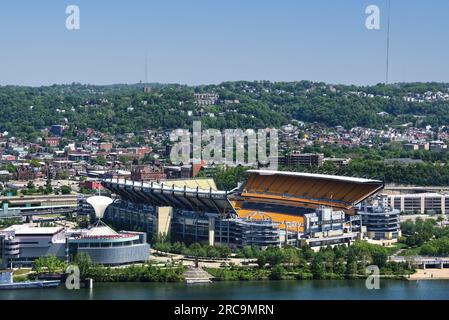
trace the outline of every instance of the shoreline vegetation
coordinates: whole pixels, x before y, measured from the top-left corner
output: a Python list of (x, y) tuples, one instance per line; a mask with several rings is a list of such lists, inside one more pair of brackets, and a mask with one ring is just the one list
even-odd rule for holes
[[(223, 262), (220, 268), (208, 267), (203, 268), (213, 276), (215, 281), (256, 280), (274, 280), (293, 279), (304, 280), (313, 279), (318, 280), (367, 278), (366, 268), (371, 265), (379, 266), (380, 276), (403, 279), (416, 271), (407, 263), (388, 262), (388, 256), (391, 250), (381, 246), (361, 241), (357, 241), (349, 247), (343, 245), (341, 246), (321, 248), (320, 252), (314, 252), (308, 245), (300, 249), (292, 247), (269, 247), (264, 250), (256, 247), (245, 247), (241, 250), (236, 249), (232, 255), (235, 258), (247, 259), (246, 265), (236, 266), (231, 262), (227, 263)], [(199, 259), (227, 258), (231, 256), (227, 251), (222, 252), (220, 247), (216, 248), (194, 244), (188, 247), (183, 244), (166, 242), (153, 244), (153, 249), (174, 254), (181, 254)]]
[[(319, 252), (314, 252), (308, 245), (300, 249), (292, 247), (269, 247), (264, 250), (256, 247), (246, 247), (231, 254), (231, 249), (225, 246), (213, 247), (203, 245), (196, 243), (188, 247), (179, 243), (173, 243), (156, 244), (152, 247), (157, 250), (164, 248), (164, 252), (171, 252), (185, 254), (198, 263), (202, 258), (217, 259), (220, 267), (203, 266), (204, 270), (213, 276), (214, 281), (288, 280), (327, 280), (366, 279), (368, 275), (366, 268), (371, 265), (379, 266), (380, 277), (395, 279), (405, 279), (416, 271), (406, 263), (388, 262), (388, 249), (381, 246), (367, 243), (362, 241), (356, 241), (351, 247), (342, 246), (322, 248)], [(152, 261), (137, 265), (114, 267), (107, 267), (93, 264), (89, 256), (82, 253), (76, 256), (73, 264), (79, 266), (81, 279), (91, 278), (96, 282), (180, 282), (185, 281), (184, 274), (187, 268), (182, 262), (173, 260), (161, 264)], [(40, 275), (51, 274), (58, 274), (63, 276), (67, 264), (60, 261), (55, 257), (45, 257), (37, 260), (34, 265), (35, 274), (28, 274), (29, 278), (36, 278)], [(244, 265), (236, 265), (228, 260), (231, 256), (245, 259), (248, 263)]]
[[(163, 266), (159, 266), (151, 262), (126, 266), (115, 267), (111, 267), (93, 264), (88, 254), (84, 253), (79, 253), (72, 264), (78, 266), (80, 272), (80, 276), (82, 280), (90, 278), (97, 282), (179, 282), (184, 280), (183, 275), (188, 268), (179, 263), (168, 263)], [(36, 259), (33, 269), (34, 273), (28, 273), (27, 278), (33, 280), (39, 278), (58, 277), (64, 279), (66, 275), (65, 272), (68, 264), (59, 260), (53, 256)]]
[[(444, 227), (436, 221), (416, 219), (414, 222), (408, 221), (401, 224), (405, 236), (393, 247), (385, 247), (363, 241), (356, 241), (350, 246), (323, 247), (317, 253), (307, 246), (298, 249), (290, 246), (280, 248), (275, 246), (262, 249), (255, 246), (248, 246), (238, 249), (222, 245), (212, 246), (195, 243), (189, 245), (179, 242), (170, 242), (166, 237), (153, 239), (152, 258), (149, 262), (126, 266), (110, 267), (93, 264), (88, 254), (77, 254), (72, 264), (79, 266), (82, 279), (91, 278), (97, 282), (185, 282), (184, 274), (188, 269), (188, 265), (198, 265), (212, 276), (212, 281), (294, 280), (329, 280), (366, 279), (370, 274), (366, 271), (368, 266), (378, 266), (380, 278), (403, 280), (438, 280), (449, 279), (449, 269), (438, 269), (416, 270), (411, 263), (413, 256), (420, 253), (426, 256), (441, 256), (449, 253), (449, 227)], [(50, 275), (63, 277), (68, 264), (59, 260), (54, 256), (38, 258), (34, 263), (33, 268), (26, 273), (17, 269), (15, 276), (15, 281), (24, 281)], [(390, 261), (389, 257), (401, 254), (406, 257), (404, 262)]]

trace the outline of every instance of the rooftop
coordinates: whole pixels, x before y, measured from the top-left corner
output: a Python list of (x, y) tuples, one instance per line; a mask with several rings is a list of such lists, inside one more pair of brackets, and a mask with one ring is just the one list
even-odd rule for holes
[(292, 177), (298, 177), (313, 178), (330, 180), (346, 182), (363, 183), (382, 183), (382, 181), (369, 179), (351, 177), (331, 175), (307, 173), (299, 172), (275, 171), (269, 170), (249, 170), (248, 173), (254, 173), (262, 175), (282, 175)]
[(104, 225), (102, 226), (93, 227), (87, 230), (85, 234), (87, 236), (114, 236), (118, 235), (118, 233), (108, 226)]
[(87, 229), (77, 230), (72, 230), (72, 234), (71, 239), (80, 240), (86, 239), (103, 240), (110, 240), (128, 238), (132, 238), (137, 236), (137, 233), (131, 232), (117, 232), (111, 228), (102, 221), (98, 219), (98, 222), (93, 226)]
[(64, 228), (62, 227), (35, 227), (28, 225), (13, 225), (3, 230), (3, 231), (8, 232), (15, 232), (16, 235), (53, 235), (58, 233), (64, 230)]
[(104, 186), (119, 196), (124, 200), (136, 201), (150, 204), (158, 206), (171, 206), (184, 209), (222, 213), (235, 212), (228, 198), (228, 193), (225, 191), (214, 190), (212, 185), (205, 180), (191, 180), (192, 185), (188, 186), (186, 182), (181, 182), (177, 187), (173, 181), (169, 181), (157, 183), (155, 182), (148, 183), (119, 179), (104, 179), (102, 181)]

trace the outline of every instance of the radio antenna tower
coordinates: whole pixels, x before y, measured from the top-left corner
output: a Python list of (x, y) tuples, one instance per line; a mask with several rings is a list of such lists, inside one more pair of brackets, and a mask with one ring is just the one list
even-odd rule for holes
[(385, 84), (388, 84), (389, 82), (389, 59), (390, 41), (390, 28), (391, 10), (391, 0), (388, 0), (388, 8), (387, 27), (387, 39), (386, 58), (386, 80)]
[(145, 56), (145, 84), (148, 84), (148, 51), (146, 51)]

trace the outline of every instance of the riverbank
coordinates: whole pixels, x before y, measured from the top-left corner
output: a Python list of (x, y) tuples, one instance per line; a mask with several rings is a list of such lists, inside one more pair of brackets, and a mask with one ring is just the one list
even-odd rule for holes
[(197, 301), (206, 300), (306, 300), (430, 300), (440, 299), (444, 300), (449, 299), (449, 281), (397, 281), (385, 279), (381, 281), (379, 290), (369, 290), (366, 286), (365, 280), (325, 280), (319, 281), (311, 280), (297, 281), (293, 280), (275, 281), (214, 282), (210, 283), (190, 285), (183, 283), (94, 283), (93, 289), (67, 290), (64, 285), (55, 289), (41, 290), (16, 290), (0, 291), (0, 300), (11, 300), (15, 301), (24, 300), (193, 300)]
[[(311, 280), (315, 281), (326, 280), (362, 280), (366, 279), (368, 275), (360, 274), (344, 275), (346, 274), (325, 273), (317, 277), (311, 273), (299, 268), (285, 268), (277, 266), (272, 268), (246, 267), (237, 266), (229, 267), (208, 267), (204, 266), (200, 262), (201, 269), (207, 272), (211, 275), (210, 279), (214, 282), (232, 282), (294, 280), (298, 281)], [(196, 269), (189, 264), (183, 264), (159, 266), (144, 264), (113, 268), (93, 266), (85, 276), (93, 279), (98, 282), (186, 282), (185, 272), (190, 269)], [(422, 280), (449, 280), (449, 269), (419, 269), (413, 274), (381, 274), (378, 278), (392, 280), (407, 280), (411, 281)], [(45, 274), (38, 274), (23, 270), (16, 270), (14, 279), (17, 282), (29, 280), (46, 279)], [(61, 280), (65, 276), (61, 273)]]
[(416, 273), (413, 274), (406, 278), (408, 280), (414, 281), (419, 280), (449, 280), (449, 269), (418, 269)]

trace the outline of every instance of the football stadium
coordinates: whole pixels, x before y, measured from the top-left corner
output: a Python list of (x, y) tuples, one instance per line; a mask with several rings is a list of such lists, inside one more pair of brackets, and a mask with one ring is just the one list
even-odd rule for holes
[(330, 175), (260, 170), (250, 170), (248, 180), (237, 189), (230, 191), (218, 191), (212, 179), (171, 180), (147, 183), (120, 179), (103, 179), (103, 185), (115, 195), (116, 199), (106, 212), (105, 220), (121, 227), (133, 227), (152, 235), (170, 235), (170, 238), (186, 242), (205, 242), (211, 245), (224, 244), (235, 247), (254, 245), (264, 247), (271, 245), (290, 245), (300, 247), (306, 243), (315, 248), (328, 245), (349, 244), (354, 240), (362, 238), (364, 231), (361, 217), (358, 213), (358, 205), (384, 188), (383, 181)]

